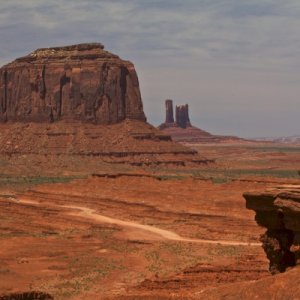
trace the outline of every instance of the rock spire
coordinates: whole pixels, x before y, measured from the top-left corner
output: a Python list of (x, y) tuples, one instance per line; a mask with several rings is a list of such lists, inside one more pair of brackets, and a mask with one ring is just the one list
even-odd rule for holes
[(165, 123), (174, 123), (173, 105), (173, 100), (168, 99), (165, 101), (166, 111), (166, 118)]
[(182, 128), (191, 127), (191, 125), (189, 117), (188, 104), (184, 104), (186, 105), (180, 105), (176, 106), (176, 122), (177, 126)]
[(161, 129), (169, 127), (176, 127), (185, 128), (190, 127), (192, 126), (189, 117), (189, 109), (188, 104), (182, 105), (176, 105), (175, 110), (175, 121), (174, 121), (173, 100), (167, 99), (166, 101), (165, 99), (166, 117), (165, 122), (158, 127)]

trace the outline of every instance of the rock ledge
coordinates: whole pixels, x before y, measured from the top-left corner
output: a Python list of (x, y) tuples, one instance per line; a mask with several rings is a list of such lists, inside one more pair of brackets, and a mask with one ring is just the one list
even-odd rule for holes
[(260, 193), (244, 193), (247, 208), (255, 211), (256, 213), (255, 219), (259, 225), (267, 228), (266, 233), (261, 238), (264, 249), (270, 262), (270, 271), (274, 274), (278, 272), (283, 272), (288, 268), (300, 264), (300, 185), (285, 185)]

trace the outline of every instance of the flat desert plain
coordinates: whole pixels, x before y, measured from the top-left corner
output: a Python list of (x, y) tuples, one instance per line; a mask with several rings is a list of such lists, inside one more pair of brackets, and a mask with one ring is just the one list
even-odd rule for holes
[(254, 212), (246, 209), (242, 194), (247, 191), (261, 191), (281, 184), (299, 183), (300, 157), (300, 146), (244, 142), (239, 144), (196, 144), (188, 145), (213, 162), (195, 167), (165, 166), (127, 166), (115, 164), (102, 164), (96, 161), (82, 164), (67, 161), (54, 168), (47, 167), (47, 162), (26, 156), (1, 156), (0, 161), (1, 172), (0, 177), (0, 290), (2, 294), (20, 293), (33, 291), (46, 293), (57, 299), (200, 299), (207, 289), (234, 283), (270, 277), (267, 258), (260, 244), (259, 237), (266, 230), (257, 225), (254, 219)]

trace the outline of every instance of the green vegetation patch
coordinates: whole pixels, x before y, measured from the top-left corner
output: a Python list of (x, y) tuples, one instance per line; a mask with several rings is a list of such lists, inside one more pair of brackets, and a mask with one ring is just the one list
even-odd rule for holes
[(170, 175), (161, 175), (160, 177), (165, 180), (174, 179), (184, 179), (190, 177), (202, 180), (210, 180), (214, 183), (219, 184), (230, 182), (232, 180), (243, 178), (251, 176), (267, 177), (280, 178), (295, 179), (299, 179), (298, 170), (284, 169), (266, 169), (262, 168), (254, 169), (216, 169), (205, 168), (201, 169), (175, 169), (169, 170)]
[(9, 187), (15, 187), (21, 190), (28, 188), (35, 185), (45, 184), (62, 183), (67, 183), (73, 180), (80, 179), (85, 179), (89, 176), (85, 175), (59, 176), (14, 176), (10, 175), (0, 174), (0, 188)]
[(229, 177), (235, 178), (239, 178), (246, 175), (254, 176), (258, 176), (284, 178), (298, 178), (298, 172), (295, 170), (288, 170), (268, 169), (257, 169), (253, 170), (241, 169), (235, 169), (231, 170), (228, 170), (224, 173)]
[(192, 243), (185, 243), (179, 242), (169, 241), (160, 243), (157, 248), (152, 249), (146, 252), (144, 256), (148, 263), (147, 270), (152, 273), (161, 276), (168, 276), (172, 274), (180, 272), (186, 268), (191, 267), (199, 263), (211, 261), (211, 258), (207, 256), (202, 246), (202, 254), (199, 254), (199, 246)]
[(270, 152), (287, 153), (295, 153), (299, 152), (300, 154), (300, 147), (279, 146), (265, 146), (263, 147), (253, 147), (254, 150), (258, 152)]
[(59, 299), (69, 299), (69, 298), (80, 294), (85, 291), (89, 291), (94, 285), (111, 274), (114, 270), (118, 270), (122, 268), (119, 260), (93, 256), (91, 253), (89, 253), (75, 257), (67, 258), (66, 259), (68, 274), (64, 275), (58, 275), (51, 280), (43, 284), (36, 282), (32, 284), (32, 288), (46, 290), (56, 298)]
[(241, 256), (242, 251), (241, 246), (228, 245), (224, 245), (218, 244), (217, 245), (211, 246), (208, 251), (208, 255), (210, 255), (214, 257), (216, 256), (219, 257), (232, 257), (237, 258)]

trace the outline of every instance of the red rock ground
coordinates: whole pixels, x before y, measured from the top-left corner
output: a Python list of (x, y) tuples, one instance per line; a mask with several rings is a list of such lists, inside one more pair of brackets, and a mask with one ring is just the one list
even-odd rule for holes
[[(92, 162), (79, 159), (77, 163), (89, 162), (81, 166), (66, 160), (64, 168), (61, 157), (54, 170), (47, 168), (47, 162), (39, 164), (32, 160), (34, 166), (28, 167), (28, 157), (19, 156), (14, 158), (1, 156), (0, 201), (0, 261), (0, 295), (33, 290), (51, 294), (56, 299), (168, 299), (172, 298), (189, 299), (216, 299), (224, 297), (234, 298), (235, 293), (246, 299), (253, 299), (253, 290), (264, 287), (270, 290), (263, 295), (272, 295), (273, 285), (286, 286), (284, 274), (272, 278), (268, 271), (268, 262), (262, 248), (256, 244), (264, 229), (258, 227), (254, 219), (254, 212), (245, 209), (245, 201), (241, 194), (246, 191), (260, 191), (282, 182), (299, 182), (296, 170), (300, 169), (299, 158), (300, 149), (296, 147), (273, 148), (254, 145), (210, 146), (194, 146), (207, 157), (215, 158), (215, 166), (200, 166), (196, 168), (132, 167), (125, 169), (123, 164), (110, 166), (98, 162), (90, 169)], [(138, 174), (140, 176), (113, 176), (99, 177), (106, 173)], [(296, 282), (296, 269), (291, 271), (291, 276)], [(95, 172), (99, 176), (90, 176)]]

